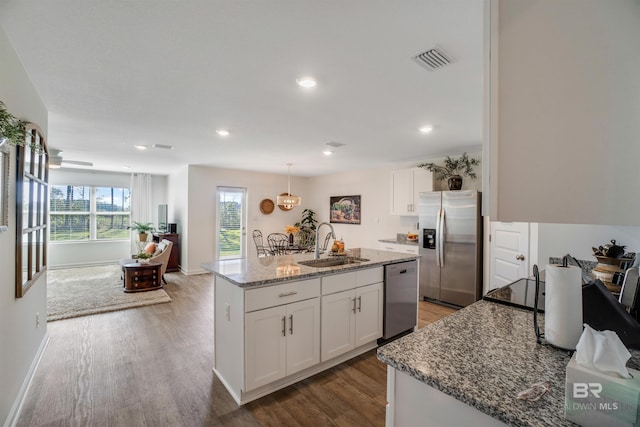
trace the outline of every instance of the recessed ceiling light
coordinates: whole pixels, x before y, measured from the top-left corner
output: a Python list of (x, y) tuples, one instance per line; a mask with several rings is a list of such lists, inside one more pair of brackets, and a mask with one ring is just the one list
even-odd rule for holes
[(296, 81), (298, 85), (304, 88), (312, 88), (316, 86), (317, 84), (316, 80), (312, 77), (308, 76), (304, 77), (302, 77), (297, 79)]
[(147, 146), (145, 145), (134, 145), (136, 149), (141, 150), (146, 150), (147, 148)]
[(323, 150), (323, 154), (326, 156), (328, 156), (332, 155), (332, 151), (327, 149), (328, 150)]
[(433, 131), (433, 127), (428, 125), (420, 128), (419, 129), (420, 132), (425, 134), (429, 133)]
[(123, 168), (125, 169), (129, 169), (132, 167), (128, 165), (124, 165)]
[(217, 129), (216, 132), (219, 135), (224, 137), (229, 135), (231, 133), (228, 130), (224, 129)]

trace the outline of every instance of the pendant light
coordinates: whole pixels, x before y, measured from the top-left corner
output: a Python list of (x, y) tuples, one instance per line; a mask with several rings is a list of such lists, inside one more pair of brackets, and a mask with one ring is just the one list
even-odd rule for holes
[(288, 189), (287, 193), (284, 193), (278, 196), (277, 197), (277, 204), (281, 209), (288, 210), (292, 209), (292, 208), (301, 204), (301, 197), (292, 195), (290, 188), (290, 177), (291, 163), (288, 163)]

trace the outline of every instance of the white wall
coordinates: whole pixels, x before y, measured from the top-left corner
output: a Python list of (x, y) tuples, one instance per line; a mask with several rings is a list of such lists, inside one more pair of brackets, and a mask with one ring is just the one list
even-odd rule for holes
[[(15, 298), (15, 232), (15, 150), (11, 149), (10, 159), (9, 231), (0, 233), (0, 398), (0, 423), (6, 426), (14, 422), (17, 415), (17, 409), (38, 356), (46, 341), (46, 271), (21, 299)], [(3, 29), (0, 27), (0, 98), (10, 112), (16, 116), (38, 124), (46, 136), (48, 128), (48, 112), (9, 42)], [(41, 324), (36, 328), (35, 314), (40, 313)]]
[[(247, 230), (247, 257), (255, 257), (255, 247), (250, 235), (253, 229), (261, 229), (265, 237), (272, 232), (284, 232), (284, 226), (300, 221), (302, 209), (313, 206), (308, 201), (307, 178), (291, 176), (291, 192), (302, 197), (302, 206), (288, 211), (283, 211), (276, 207), (271, 215), (262, 214), (259, 209), (260, 201), (266, 198), (275, 200), (277, 195), (287, 191), (287, 175), (282, 175), (188, 165), (188, 213), (182, 205), (175, 210), (182, 219), (186, 212), (187, 221), (179, 220), (178, 228), (188, 226), (188, 230), (184, 231), (181, 243), (181, 270), (187, 274), (195, 274), (205, 272), (201, 267), (201, 263), (210, 262), (215, 258), (216, 190), (218, 186), (246, 188), (248, 201)], [(183, 170), (170, 176), (170, 191), (176, 198), (177, 203), (186, 203), (180, 192), (184, 183)]]
[[(341, 195), (362, 195), (362, 221), (361, 225), (333, 224), (338, 238), (342, 237), (347, 248), (361, 247), (378, 248), (378, 239), (395, 238), (397, 233), (405, 233), (416, 230), (417, 217), (399, 216), (390, 216), (390, 174), (392, 170), (414, 167), (422, 161), (442, 162), (443, 157), (421, 159), (409, 164), (400, 164), (383, 168), (345, 172), (331, 175), (308, 178), (291, 176), (291, 192), (302, 197), (302, 206), (284, 212), (277, 207), (271, 215), (263, 215), (259, 209), (260, 201), (267, 198), (275, 201), (277, 195), (286, 191), (287, 175), (252, 172), (192, 165), (181, 169), (169, 175), (169, 216), (173, 216), (173, 222), (177, 222), (181, 240), (181, 270), (187, 274), (196, 274), (204, 272), (200, 265), (215, 258), (215, 207), (216, 187), (221, 186), (248, 188), (247, 257), (256, 256), (251, 234), (253, 229), (260, 229), (265, 237), (272, 232), (284, 232), (284, 226), (300, 222), (302, 211), (306, 208), (313, 209), (319, 222), (329, 220), (329, 197)], [(463, 188), (481, 188), (481, 167), (478, 167), (478, 180), (465, 179)], [(481, 157), (480, 152), (468, 153), (477, 158)], [(322, 233), (328, 232), (328, 227)]]
[(613, 239), (620, 245), (627, 246), (626, 251), (631, 252), (640, 252), (640, 227), (628, 226), (611, 226), (567, 224), (538, 224), (539, 247), (538, 251), (540, 264), (543, 266), (548, 263), (549, 257), (562, 257), (568, 253), (578, 259), (597, 262), (591, 248), (609, 243)]
[[(131, 239), (107, 241), (57, 242), (49, 242), (49, 267), (53, 269), (58, 268), (65, 268), (86, 265), (96, 265), (114, 263), (121, 259), (130, 257), (132, 252), (135, 248), (132, 243), (132, 239), (138, 239), (134, 232)], [(61, 168), (50, 170), (50, 185), (79, 185), (117, 187), (130, 188), (131, 174), (100, 171)], [(157, 205), (167, 203), (167, 176), (152, 175), (152, 191), (153, 221), (157, 226)]]
[(181, 266), (188, 260), (189, 228), (188, 220), (189, 204), (188, 195), (189, 197), (189, 167), (185, 166), (173, 172), (169, 176), (167, 182), (167, 198), (169, 223), (176, 223), (179, 236), (180, 267), (184, 273), (186, 269)]
[[(329, 213), (330, 197), (335, 196), (361, 195), (361, 225), (343, 224), (332, 224), (334, 228), (337, 238), (344, 240), (346, 249), (359, 247), (378, 248), (378, 239), (396, 238), (396, 233), (405, 233), (416, 230), (417, 217), (391, 215), (390, 199), (391, 183), (390, 175), (392, 170), (415, 167), (416, 163), (383, 168), (344, 172), (325, 176), (310, 178), (308, 189), (309, 197), (307, 202), (311, 208), (316, 211), (319, 222), (329, 222)], [(327, 227), (320, 231), (323, 236), (329, 231)]]

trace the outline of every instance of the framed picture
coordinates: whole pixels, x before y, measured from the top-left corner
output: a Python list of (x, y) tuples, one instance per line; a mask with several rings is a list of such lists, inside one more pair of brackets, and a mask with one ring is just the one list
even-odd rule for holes
[(340, 196), (330, 197), (330, 223), (356, 224), (361, 224), (361, 195), (356, 195), (354, 196)]

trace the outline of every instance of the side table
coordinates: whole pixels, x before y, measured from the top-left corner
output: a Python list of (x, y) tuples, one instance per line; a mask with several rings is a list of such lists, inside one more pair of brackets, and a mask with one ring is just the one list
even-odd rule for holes
[(123, 265), (124, 271), (124, 292), (137, 292), (153, 290), (162, 288), (161, 277), (161, 269), (162, 263), (154, 262), (147, 263), (131, 263)]

